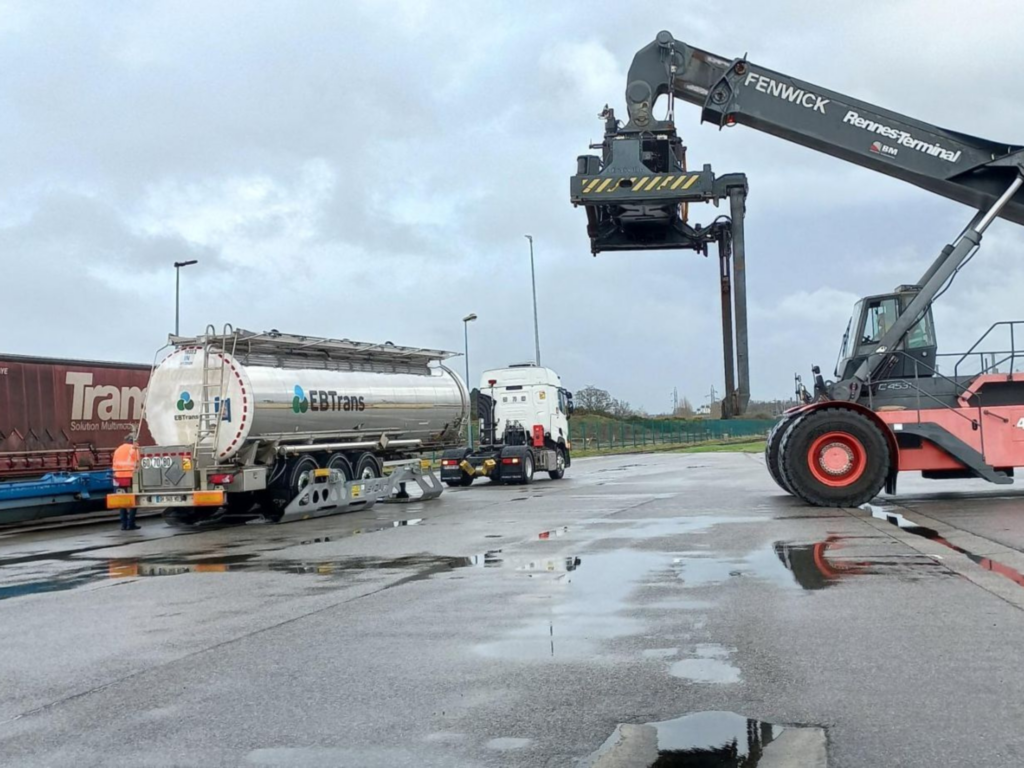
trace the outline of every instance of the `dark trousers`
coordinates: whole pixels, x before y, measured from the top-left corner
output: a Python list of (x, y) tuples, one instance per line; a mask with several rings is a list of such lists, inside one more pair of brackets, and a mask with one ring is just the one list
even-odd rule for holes
[(133, 508), (129, 509), (120, 509), (120, 516), (121, 530), (128, 530), (135, 527), (136, 509)]

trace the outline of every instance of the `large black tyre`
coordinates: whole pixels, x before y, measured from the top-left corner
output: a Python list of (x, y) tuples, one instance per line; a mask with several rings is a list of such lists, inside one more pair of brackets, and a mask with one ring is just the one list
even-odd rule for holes
[(254, 506), (259, 500), (256, 493), (250, 492), (242, 493), (230, 493), (226, 494), (226, 502), (225, 506), (227, 513), (232, 516), (245, 516), (252, 512)]
[(520, 480), (520, 484), (527, 485), (532, 483), (534, 475), (534, 461), (532, 452), (527, 450), (522, 459), (523, 471), (523, 475)]
[(866, 416), (850, 409), (833, 407), (812, 412), (799, 419), (786, 431), (781, 441), (779, 463), (782, 476), (792, 493), (812, 505), (827, 507), (853, 507), (868, 502), (882, 490), (890, 468), (890, 451), (888, 442), (881, 429)]
[(335, 453), (329, 457), (324, 465), (325, 468), (337, 470), (341, 472), (344, 476), (346, 481), (351, 481), (354, 477), (354, 469), (348, 459), (342, 453)]
[(475, 476), (462, 472), (458, 479), (450, 480), (446, 480), (445, 483), (451, 487), (467, 487), (473, 484)]
[(380, 463), (372, 453), (367, 452), (360, 455), (355, 467), (355, 474), (354, 479), (364, 480), (368, 480), (381, 477), (383, 473)]
[(318, 461), (312, 455), (302, 455), (288, 460), (283, 469), (267, 490), (266, 498), (268, 503), (262, 504), (264, 517), (272, 521), (280, 520), (283, 515), (285, 507), (293, 500), (308, 483), (312, 482), (312, 472), (320, 467)]
[(803, 414), (799, 414), (794, 417), (785, 418), (779, 421), (770, 432), (766, 440), (765, 457), (766, 465), (770, 475), (779, 487), (790, 495), (794, 495), (793, 491), (787, 484), (782, 472), (780, 462), (780, 450), (784, 437), (791, 428), (803, 418)]
[(550, 478), (553, 480), (559, 480), (563, 478), (565, 473), (566, 463), (565, 453), (563, 447), (558, 447), (555, 449), (556, 455), (556, 468), (548, 473)]

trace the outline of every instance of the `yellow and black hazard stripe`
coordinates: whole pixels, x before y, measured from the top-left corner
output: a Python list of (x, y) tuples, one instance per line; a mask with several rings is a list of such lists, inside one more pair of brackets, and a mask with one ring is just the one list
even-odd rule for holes
[(688, 190), (700, 178), (699, 174), (683, 174), (658, 175), (639, 177), (600, 177), (581, 180), (581, 194), (595, 194), (631, 191), (632, 193)]

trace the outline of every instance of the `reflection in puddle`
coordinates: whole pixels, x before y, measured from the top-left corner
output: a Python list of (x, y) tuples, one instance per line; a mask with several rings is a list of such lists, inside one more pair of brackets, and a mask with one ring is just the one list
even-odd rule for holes
[(352, 557), (332, 560), (310, 561), (258, 559), (256, 554), (227, 555), (187, 560), (171, 560), (159, 557), (124, 559), (82, 560), (83, 565), (41, 578), (29, 577), (13, 585), (0, 586), (0, 600), (25, 595), (68, 590), (94, 582), (121, 579), (216, 573), (263, 572), (341, 576), (376, 570), (409, 570), (416, 571), (401, 582), (427, 578), (435, 574), (456, 568), (501, 566), (501, 550), (492, 550), (481, 554), (466, 557), (419, 555), (388, 559), (384, 558)]
[[(638, 725), (621, 724), (597, 751), (582, 763), (587, 766), (650, 766), (654, 768), (753, 768), (772, 753), (771, 745), (787, 731), (803, 732), (808, 738), (803, 738), (801, 754), (793, 754), (792, 749), (786, 754), (791, 761), (785, 765), (823, 765), (826, 755), (825, 732), (818, 728), (786, 727), (744, 717), (735, 713), (713, 711), (696, 713), (675, 719)], [(782, 765), (776, 754), (774, 765)]]
[(673, 768), (677, 766), (734, 766), (746, 768), (756, 766), (762, 755), (762, 750), (782, 733), (783, 727), (743, 717), (732, 712), (703, 712), (667, 721), (651, 723), (657, 732), (658, 768)]
[[(44, 579), (31, 572), (19, 579), (20, 583), (0, 587), (0, 600), (23, 595), (66, 590), (101, 580), (173, 576), (187, 574), (262, 572), (340, 576), (375, 570), (415, 570), (419, 572), (414, 578), (424, 578), (444, 570), (471, 567), (499, 567), (525, 573), (567, 573), (577, 570), (583, 562), (579, 557), (571, 556), (556, 558), (503, 558), (501, 549), (497, 549), (470, 556), (446, 556), (420, 555), (392, 558), (351, 557), (310, 561), (262, 559), (256, 554), (224, 555), (177, 560), (160, 557), (92, 560), (75, 558), (59, 564), (67, 567), (57, 573), (48, 573)], [(330, 536), (300, 543), (309, 544), (330, 541)]]
[(791, 587), (793, 583), (792, 577), (770, 548), (762, 548), (744, 555), (724, 556), (717, 553), (699, 552), (686, 553), (673, 559), (672, 563), (685, 586), (691, 588), (716, 586), (735, 578), (755, 578), (771, 582), (781, 587)]
[(598, 642), (639, 633), (643, 626), (641, 619), (626, 614), (631, 604), (629, 599), (639, 580), (655, 569), (668, 564), (668, 557), (664, 554), (629, 550), (589, 554), (585, 559), (587, 567), (582, 569), (573, 557), (573, 570), (558, 579), (544, 582), (546, 588), (555, 588), (562, 599), (555, 601), (541, 613), (514, 630), (502, 639), (476, 646), (474, 651), (488, 658), (521, 659), (579, 658), (596, 654)]
[(933, 529), (919, 525), (909, 520), (902, 515), (871, 504), (865, 504), (861, 508), (870, 511), (873, 517), (879, 518), (910, 532), (941, 544), (956, 552), (964, 555), (973, 562), (984, 569), (997, 573), (1019, 585), (1024, 587), (1024, 573), (991, 558), (976, 554), (951, 543), (938, 532)]
[(348, 530), (340, 535), (332, 536), (326, 536), (300, 541), (300, 545), (305, 545), (329, 542), (350, 536), (361, 534), (372, 533), (395, 528), (418, 525), (424, 522), (424, 518), (414, 518), (410, 519), (389, 521), (375, 521), (371, 524), (361, 528), (352, 530)]
[(568, 532), (569, 528), (567, 527), (560, 528), (544, 531), (538, 534), (538, 539), (545, 540), (563, 536)]
[(844, 577), (859, 575), (918, 575), (929, 572), (939, 575), (948, 573), (941, 564), (924, 555), (908, 554), (877, 556), (867, 559), (837, 556), (854, 539), (873, 541), (872, 537), (857, 537), (830, 535), (822, 541), (811, 544), (796, 544), (785, 542), (775, 542), (773, 549), (779, 560), (792, 574), (797, 583), (806, 590), (819, 590), (835, 585)]

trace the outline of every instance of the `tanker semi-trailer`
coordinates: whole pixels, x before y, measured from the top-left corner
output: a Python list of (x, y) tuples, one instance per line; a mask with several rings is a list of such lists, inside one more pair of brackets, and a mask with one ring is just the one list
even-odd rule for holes
[[(443, 362), (455, 354), (443, 351), (282, 334), (233, 330), (228, 327), (219, 335), (209, 328), (203, 337), (169, 337), (170, 352), (154, 369), (147, 392), (144, 415), (156, 446), (142, 449), (132, 488), (108, 497), (110, 507), (165, 508), (167, 518), (191, 524), (218, 515), (260, 515), (274, 521), (367, 505), (394, 490), (404, 494), (406, 480), (419, 483), (427, 498), (440, 494), (440, 482), (414, 458), (426, 451), (442, 450), (458, 444), (470, 411), (466, 386)], [(385, 478), (385, 466), (403, 469)]]

